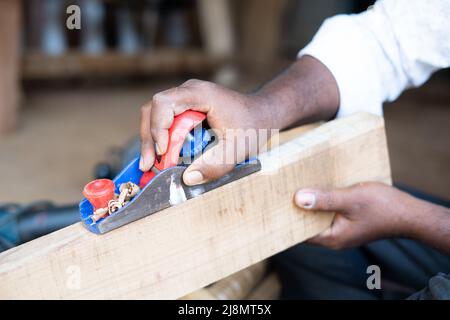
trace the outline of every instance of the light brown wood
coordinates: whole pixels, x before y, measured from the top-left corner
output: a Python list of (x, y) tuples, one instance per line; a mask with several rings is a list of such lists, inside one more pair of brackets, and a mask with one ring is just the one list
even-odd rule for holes
[(207, 287), (195, 291), (180, 298), (178, 299), (181, 300), (217, 300), (217, 298), (211, 294)]
[(358, 114), (353, 116), (329, 122), (260, 156), (262, 167), (261, 171), (176, 206), (160, 212), (101, 236), (91, 234), (78, 223), (0, 254), (0, 298), (68, 299), (137, 298), (156, 298), (167, 299), (178, 298), (265, 259), (322, 231), (331, 223), (333, 215), (328, 213), (308, 213), (293, 205), (292, 196), (298, 188), (307, 186), (340, 187), (368, 180), (391, 182), (383, 119), (369, 114)]
[(2, 0), (0, 3), (0, 134), (9, 132), (15, 129), (17, 123), (19, 103), (19, 51), (21, 24), (21, 0)]
[(242, 299), (249, 294), (266, 273), (267, 262), (265, 261), (253, 265), (247, 268), (225, 278), (217, 282), (208, 288), (208, 290), (216, 299), (223, 300), (227, 300)]
[(252, 300), (271, 300), (278, 299), (281, 291), (281, 283), (278, 276), (274, 271), (265, 278), (262, 281), (245, 299)]
[(294, 138), (299, 137), (312, 130), (320, 126), (323, 123), (312, 123), (288, 130), (284, 131), (282, 131), (278, 134), (272, 137), (269, 141), (267, 145), (267, 149), (269, 150), (275, 147), (294, 139)]
[(268, 261), (262, 261), (222, 279), (215, 283), (185, 296), (180, 299), (187, 300), (201, 300), (205, 299), (233, 300), (237, 300), (244, 299), (261, 281), (266, 272)]
[(230, 0), (198, 0), (197, 3), (199, 15), (199, 22), (205, 49), (210, 56), (222, 58), (230, 58), (234, 51), (235, 43), (233, 25), (230, 9)]
[(101, 76), (115, 76), (164, 74), (195, 73), (200, 73), (210, 71), (216, 66), (220, 64), (220, 59), (213, 57), (198, 49), (185, 49), (181, 50), (166, 48), (161, 48), (144, 53), (129, 55), (125, 55), (118, 52), (110, 52), (100, 55), (89, 55), (73, 51), (60, 56), (50, 56), (35, 52), (31, 52), (26, 54), (23, 59), (23, 68), (22, 72), (23, 78), (28, 80), (39, 79), (52, 79), (76, 77)]
[[(209, 286), (191, 293), (181, 298), (183, 300), (199, 300), (220, 299), (224, 300), (229, 299), (244, 299), (256, 286), (266, 271), (267, 261), (262, 261), (247, 268), (233, 274)], [(267, 145), (267, 149), (269, 150), (286, 142), (302, 135), (309, 131), (318, 127), (321, 123), (314, 123), (305, 125), (285, 131), (279, 133), (271, 138)]]
[(252, 67), (254, 72), (260, 72), (269, 68), (274, 68), (277, 64), (277, 59), (279, 55), (282, 21), (284, 12), (288, 4), (287, 0), (248, 0), (239, 2), (239, 8), (241, 13), (242, 29), (242, 53), (244, 65)]

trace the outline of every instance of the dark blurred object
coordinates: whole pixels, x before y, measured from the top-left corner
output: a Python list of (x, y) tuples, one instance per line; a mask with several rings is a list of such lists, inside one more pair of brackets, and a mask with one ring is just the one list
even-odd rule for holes
[(94, 179), (112, 179), (129, 163), (133, 160), (140, 155), (140, 141), (139, 136), (131, 139), (127, 142), (123, 148), (115, 146), (110, 148), (105, 156), (105, 160), (97, 164), (94, 170)]
[(37, 51), (42, 50), (41, 45), (41, 37), (42, 35), (44, 22), (42, 21), (45, 19), (44, 15), (45, 11), (42, 10), (43, 4), (43, 0), (29, 0), (24, 7), (24, 15), (25, 21), (27, 21), (25, 29), (25, 44), (30, 51)]
[(81, 37), (81, 45), (83, 52), (89, 55), (99, 55), (105, 52), (106, 48), (105, 33), (104, 29), (105, 15), (106, 15), (103, 1), (95, 0), (79, 0), (79, 2), (83, 16), (82, 20)]
[(162, 42), (171, 47), (180, 48), (189, 46), (192, 44), (194, 31), (191, 29), (192, 24), (189, 18), (189, 16), (192, 12), (194, 2), (191, 0), (167, 0), (160, 3), (161, 18), (163, 26)]
[(355, 12), (355, 1), (351, 0), (320, 0), (312, 1), (290, 0), (283, 19), (282, 24), (283, 32), (284, 36), (281, 44), (283, 53), (289, 58), (295, 58), (299, 50), (309, 43), (325, 19), (338, 14)]
[(94, 173), (95, 179), (112, 179), (114, 176), (114, 170), (111, 165), (110, 163), (105, 162), (101, 162), (97, 164), (94, 170)]
[[(109, 80), (113, 77), (125, 80), (154, 75), (205, 74), (211, 72), (221, 61), (216, 56), (211, 56), (206, 48), (204, 35), (200, 34), (197, 1), (191, 0), (137, 0), (133, 1), (117, 0), (39, 0), (32, 0), (24, 3), (25, 19), (24, 45), (21, 78), (39, 85), (43, 80), (58, 81), (62, 79), (91, 81), (92, 79)], [(65, 10), (67, 4), (79, 4), (82, 15), (81, 30), (66, 28), (65, 20), (68, 16)], [(214, 39), (221, 39), (221, 35), (214, 35)]]
[(118, 41), (117, 43), (117, 47), (120, 52), (124, 54), (133, 54), (141, 50), (142, 42), (138, 32), (138, 19), (136, 19), (137, 13), (136, 7), (132, 6), (137, 2), (128, 2), (123, 4), (116, 10), (117, 32)]
[(142, 35), (142, 43), (145, 48), (149, 49), (155, 46), (157, 32), (158, 28), (158, 24), (160, 19), (158, 9), (159, 4), (162, 0), (146, 0), (144, 7), (142, 10), (141, 21), (142, 31), (141, 29)]
[[(0, 204), (0, 252), (4, 251), (28, 241), (32, 240), (75, 223), (79, 221), (80, 217), (78, 204), (61, 206), (57, 206), (47, 201), (42, 201), (23, 206), (18, 204)], [(112, 179), (130, 162), (140, 154), (140, 139), (136, 137), (126, 143), (124, 148), (116, 147), (111, 147), (105, 157), (106, 160), (101, 162), (96, 165), (94, 174), (95, 178), (107, 178)]]
[(367, 10), (368, 7), (373, 5), (376, 1), (377, 0), (354, 0), (354, 13), (359, 13), (364, 11)]
[(394, 185), (399, 189), (408, 193), (415, 197), (435, 204), (449, 208), (450, 208), (450, 201), (441, 198), (421, 191), (409, 186), (402, 184), (395, 183)]
[[(24, 3), (25, 30), (25, 54), (29, 51), (38, 52), (54, 56), (63, 54), (68, 50), (81, 51), (87, 54), (100, 54), (109, 50), (116, 51), (126, 54), (136, 54), (143, 47), (149, 48), (160, 45), (178, 48), (183, 48), (201, 45), (199, 34), (196, 0), (137, 0), (133, 1), (115, 0), (106, 1), (102, 0), (30, 0)], [(67, 18), (66, 7), (71, 4), (80, 6), (82, 14), (81, 30), (70, 30), (65, 27)]]
[(41, 20), (43, 24), (41, 38), (41, 47), (40, 49), (48, 55), (52, 56), (64, 54), (67, 49), (67, 43), (65, 33), (65, 29), (60, 26), (65, 26), (63, 15), (61, 13), (65, 11), (64, 3), (59, 0), (45, 0), (42, 4), (43, 19)]
[(23, 206), (16, 204), (8, 204), (0, 205), (0, 252), (4, 251), (13, 247), (60, 229), (79, 221), (79, 210), (78, 205), (56, 206), (49, 202), (44, 201), (42, 202), (36, 202), (29, 205)]

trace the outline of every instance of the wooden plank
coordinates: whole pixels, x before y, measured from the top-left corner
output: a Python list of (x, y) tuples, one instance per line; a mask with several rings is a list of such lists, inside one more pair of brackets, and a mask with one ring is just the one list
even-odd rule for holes
[(323, 123), (311, 123), (313, 124), (308, 124), (298, 127), (280, 132), (278, 135), (274, 136), (269, 140), (267, 148), (269, 150), (281, 144), (285, 143), (310, 131), (320, 126)]
[(21, 24), (21, 1), (17, 0), (2, 0), (0, 3), (0, 90), (0, 134), (9, 132), (15, 129), (17, 123), (19, 102), (19, 55)]
[[(224, 300), (237, 299), (243, 299), (264, 274), (267, 264), (266, 260), (260, 262), (220, 280), (205, 288), (198, 290), (180, 298), (183, 300), (203, 300), (220, 299)], [(268, 150), (304, 134), (309, 131), (318, 127), (322, 123), (315, 123), (305, 125), (281, 132), (277, 135), (272, 137), (267, 146)], [(244, 285), (240, 283), (244, 281)]]
[(271, 256), (324, 230), (332, 222), (332, 215), (327, 213), (308, 213), (296, 207), (291, 199), (298, 188), (307, 186), (340, 187), (368, 180), (391, 182), (383, 119), (369, 114), (358, 114), (327, 123), (260, 156), (262, 167), (261, 171), (181, 204), (145, 218), (102, 236), (91, 234), (78, 223), (0, 254), (0, 298), (71, 299), (133, 298), (137, 299), (150, 298), (172, 299), (185, 295)]
[[(238, 299), (244, 299), (248, 293), (256, 284), (265, 273), (268, 261), (264, 260), (253, 265), (245, 269), (239, 271), (206, 287), (179, 298), (183, 300), (204, 300), (219, 299), (223, 300)], [(277, 146), (302, 135), (309, 131), (318, 127), (322, 123), (314, 123), (305, 125), (281, 132), (272, 138), (267, 145), (267, 149), (269, 150)]]

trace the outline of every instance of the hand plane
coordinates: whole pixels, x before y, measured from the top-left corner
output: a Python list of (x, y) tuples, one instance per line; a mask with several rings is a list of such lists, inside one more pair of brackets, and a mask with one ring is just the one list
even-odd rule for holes
[[(106, 185), (109, 184), (110, 192), (107, 196), (105, 190), (99, 189), (102, 196), (111, 197), (116, 193), (120, 193), (120, 186), (125, 183), (131, 182), (140, 186), (140, 191), (131, 201), (118, 210), (98, 220), (93, 220), (94, 206), (96, 205), (95, 198), (83, 199), (79, 204), (81, 219), (85, 227), (90, 231), (97, 234), (103, 234), (127, 224), (172, 206), (176, 205), (260, 170), (261, 165), (258, 159), (254, 158), (248, 160), (235, 166), (233, 171), (218, 179), (204, 184), (193, 186), (188, 186), (183, 183), (183, 173), (189, 163), (203, 152), (206, 148), (214, 143), (214, 135), (207, 129), (205, 114), (189, 110), (177, 116), (169, 130), (169, 139), (166, 153), (156, 160), (154, 166), (151, 171), (143, 172), (139, 169), (139, 157), (133, 160), (112, 180), (107, 181)], [(94, 185), (100, 181), (93, 181)]]

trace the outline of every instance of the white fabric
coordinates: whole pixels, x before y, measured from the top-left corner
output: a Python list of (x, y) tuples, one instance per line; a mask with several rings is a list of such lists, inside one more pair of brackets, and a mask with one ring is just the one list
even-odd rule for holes
[(382, 102), (395, 100), (406, 88), (423, 84), (436, 70), (450, 66), (450, 0), (378, 0), (373, 7), (360, 14), (346, 15), (338, 15), (325, 21), (311, 42), (299, 53), (299, 57), (305, 55), (313, 56), (326, 65), (336, 79), (340, 94), (340, 107), (337, 116), (347, 115), (360, 110), (382, 115)]

